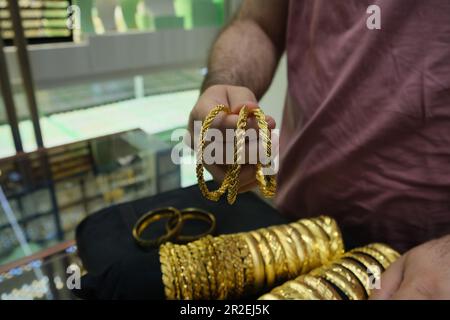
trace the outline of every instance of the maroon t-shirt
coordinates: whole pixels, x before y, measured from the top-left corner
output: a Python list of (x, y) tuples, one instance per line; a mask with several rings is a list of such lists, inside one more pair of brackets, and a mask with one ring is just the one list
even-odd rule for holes
[[(353, 245), (360, 245), (375, 241), (387, 243), (402, 251), (436, 237), (450, 233), (450, 0), (353, 0), (339, 1), (317, 0), (290, 0), (287, 43), (289, 87), (281, 134), (280, 153), (279, 190), (276, 201), (279, 210), (292, 217), (299, 218), (323, 214), (333, 216), (338, 220), (347, 241)], [(369, 30), (365, 24), (369, 14), (365, 11), (373, 3), (381, 8), (381, 30)]]

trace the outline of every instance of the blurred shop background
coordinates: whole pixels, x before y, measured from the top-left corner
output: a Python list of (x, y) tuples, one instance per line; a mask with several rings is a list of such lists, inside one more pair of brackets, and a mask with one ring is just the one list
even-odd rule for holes
[[(241, 0), (16, 0), (19, 14), (15, 17), (9, 0), (0, 0), (0, 29), (4, 54), (0, 56), (1, 81), (0, 122), (0, 299), (41, 299), (72, 298), (64, 285), (67, 266), (77, 262), (74, 229), (83, 218), (101, 209), (120, 203), (195, 184), (196, 180), (194, 167), (186, 162), (180, 166), (172, 163), (170, 156), (175, 142), (171, 141), (172, 131), (185, 127), (189, 113), (198, 98), (200, 85), (206, 72), (206, 61), (209, 49), (217, 34), (239, 7)], [(271, 88), (261, 102), (262, 107), (280, 123), (286, 88), (286, 66), (284, 57)], [(28, 44), (21, 49), (21, 34)], [(22, 31), (16, 29), (18, 16)]]

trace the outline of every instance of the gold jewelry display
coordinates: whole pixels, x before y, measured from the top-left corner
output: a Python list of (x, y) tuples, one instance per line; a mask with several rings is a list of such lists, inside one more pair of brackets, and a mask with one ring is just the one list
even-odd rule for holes
[[(260, 300), (269, 300), (292, 299), (298, 300), (315, 299), (332, 299), (341, 300), (345, 299), (356, 300), (363, 300), (369, 298), (374, 285), (373, 275), (371, 268), (382, 266), (386, 268), (400, 256), (396, 251), (386, 245), (376, 243), (361, 248), (357, 248), (345, 254), (338, 259), (321, 267), (315, 269), (308, 274), (300, 276), (272, 290), (271, 292), (260, 297)], [(315, 295), (312, 291), (305, 290), (305, 285), (315, 289)], [(299, 284), (296, 287), (293, 283)]]
[[(216, 105), (210, 112), (203, 122), (200, 133), (197, 154), (197, 160), (196, 173), (199, 187), (204, 197), (213, 201), (217, 201), (228, 191), (227, 198), (228, 204), (233, 204), (236, 200), (239, 188), (239, 176), (242, 164), (242, 157), (245, 153), (245, 132), (249, 115), (254, 115), (257, 121), (260, 139), (261, 139), (267, 161), (271, 160), (272, 147), (270, 131), (266, 120), (265, 115), (261, 109), (257, 109), (249, 111), (246, 105), (242, 107), (239, 114), (234, 142), (234, 148), (233, 165), (229, 165), (222, 183), (218, 190), (212, 191), (209, 190), (204, 179), (203, 166), (204, 151), (206, 144), (206, 134), (214, 120), (221, 111), (231, 115), (231, 109), (224, 105)], [(262, 163), (259, 158), (256, 167), (256, 180), (260, 190), (263, 195), (268, 198), (272, 198), (275, 194), (276, 190), (276, 176), (264, 174), (264, 170), (270, 168), (270, 163)]]
[[(310, 230), (308, 226), (316, 226), (320, 218), (312, 218), (306, 223), (302, 220), (290, 224), (261, 229), (250, 232), (227, 235), (216, 237), (207, 236), (187, 245), (181, 245), (166, 243), (160, 247), (160, 258), (166, 297), (168, 299), (225, 299), (236, 298), (270, 289), (274, 286), (301, 275), (301, 271), (308, 272), (312, 270), (313, 266), (322, 265), (339, 258), (345, 252), (340, 238), (338, 247), (330, 241), (341, 231), (335, 229), (337, 224), (329, 224), (329, 228)], [(310, 297), (321, 297), (322, 293), (329, 297), (334, 296), (333, 288), (321, 283), (320, 288), (311, 288), (311, 278), (310, 282), (303, 284), (304, 292)], [(289, 288), (276, 295), (281, 297), (286, 296), (292, 297), (294, 288)], [(308, 241), (300, 240), (306, 231)], [(320, 242), (320, 247), (316, 248), (316, 242)], [(297, 250), (299, 242), (302, 248)]]
[[(183, 221), (182, 216), (180, 211), (173, 207), (169, 207), (151, 211), (143, 215), (137, 222), (134, 227), (132, 231), (132, 235), (135, 240), (140, 246), (145, 247), (156, 247), (176, 237), (181, 230), (183, 226)], [(141, 237), (143, 233), (148, 227), (149, 225), (166, 218), (174, 219), (173, 227), (164, 235), (158, 238), (154, 239), (144, 239)]]
[[(203, 237), (214, 233), (216, 228), (216, 220), (214, 215), (204, 210), (196, 208), (188, 208), (180, 210), (182, 217), (183, 223), (189, 220), (197, 220), (206, 222), (210, 225), (207, 231), (201, 234), (195, 235), (194, 236), (182, 235), (180, 231), (173, 240), (178, 243), (186, 243), (194, 241), (199, 239)], [(176, 218), (175, 216), (167, 221), (166, 226), (166, 231), (169, 233), (176, 225)]]

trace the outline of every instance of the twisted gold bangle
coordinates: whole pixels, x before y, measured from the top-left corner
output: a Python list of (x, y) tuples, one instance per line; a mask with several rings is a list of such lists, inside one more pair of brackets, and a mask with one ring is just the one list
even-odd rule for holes
[(204, 179), (203, 168), (203, 156), (206, 140), (206, 132), (210, 127), (213, 121), (220, 112), (225, 112), (230, 115), (231, 111), (227, 106), (223, 105), (218, 105), (210, 111), (210, 112), (203, 122), (200, 134), (198, 147), (197, 154), (197, 160), (196, 173), (199, 187), (204, 197), (210, 200), (214, 201), (218, 201), (222, 195), (226, 192), (228, 187), (230, 183), (229, 178), (229, 174), (230, 170), (228, 170), (222, 183), (218, 190), (212, 191), (209, 190)]

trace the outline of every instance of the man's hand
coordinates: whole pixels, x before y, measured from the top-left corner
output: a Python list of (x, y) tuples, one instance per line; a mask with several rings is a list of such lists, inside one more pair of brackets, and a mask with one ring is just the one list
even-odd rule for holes
[(450, 235), (446, 237), (428, 242), (409, 251), (388, 268), (386, 272), (381, 275), (381, 289), (375, 290), (370, 299), (398, 299), (402, 300), (411, 299), (450, 299)]
[[(228, 115), (220, 113), (212, 123), (211, 128), (220, 129), (225, 136), (225, 129), (234, 129), (235, 131), (240, 110), (245, 105), (250, 109), (258, 108), (257, 100), (255, 96), (249, 89), (242, 87), (223, 85), (216, 85), (208, 88), (200, 97), (197, 103), (191, 112), (189, 122), (189, 132), (192, 139), (197, 139), (194, 130), (194, 121), (203, 121), (212, 109), (219, 104), (223, 104), (231, 108), (232, 114)], [(255, 165), (243, 165), (241, 171), (239, 192), (245, 192), (251, 190), (256, 186), (255, 173)], [(214, 164), (212, 165), (205, 165), (206, 169), (211, 173), (215, 181), (222, 183), (228, 166), (221, 164)], [(248, 121), (247, 128), (258, 129), (256, 118), (252, 117)], [(270, 129), (274, 129), (276, 124), (272, 117), (266, 115), (266, 119)], [(251, 144), (257, 144), (257, 141), (251, 141), (246, 143), (247, 154)], [(223, 150), (227, 150), (226, 143), (233, 143), (233, 141), (223, 141)], [(193, 140), (191, 140), (191, 146), (195, 145)]]

